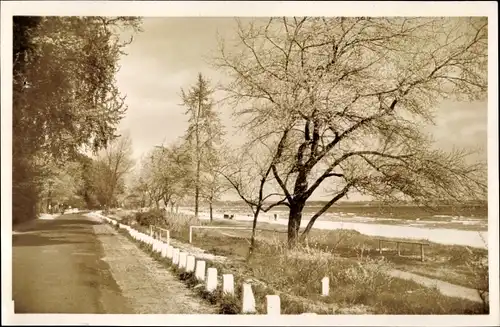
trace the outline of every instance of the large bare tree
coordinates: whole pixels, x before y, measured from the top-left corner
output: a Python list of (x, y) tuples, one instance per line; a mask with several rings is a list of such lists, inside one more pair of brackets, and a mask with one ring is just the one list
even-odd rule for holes
[(95, 165), (95, 171), (94, 182), (98, 192), (101, 204), (107, 207), (117, 205), (116, 197), (120, 191), (123, 191), (125, 181), (124, 180), (125, 176), (132, 170), (134, 163), (132, 157), (132, 143), (129, 135), (125, 134), (109, 142), (109, 144), (98, 155)]
[[(274, 199), (282, 197), (283, 193), (279, 189), (272, 174), (272, 168), (276, 159), (271, 154), (276, 152), (275, 149), (268, 147), (266, 143), (250, 141), (246, 144), (238, 151), (234, 151), (232, 155), (229, 151), (225, 154), (226, 160), (224, 165), (220, 167), (219, 172), (225, 179), (238, 195), (248, 206), (251, 210), (253, 215), (252, 230), (249, 252), (249, 257), (253, 253), (255, 246), (255, 241), (257, 222), (261, 212), (267, 212), (274, 207), (285, 203), (286, 198), (278, 201), (273, 201)], [(276, 146), (280, 147), (280, 143)]]
[(244, 127), (253, 131), (257, 141), (276, 145), (270, 170), (285, 195), (281, 202), (289, 207), (288, 238), (291, 246), (298, 238), (303, 210), (307, 201), (320, 186), (328, 186), (332, 198), (310, 220), (302, 235), (307, 235), (317, 218), (336, 202), (353, 191), (384, 200), (408, 199), (428, 205), (449, 201), (483, 198), (486, 192), (486, 177), (483, 163), (466, 164), (467, 153), (463, 150), (442, 151), (433, 146), (432, 140), (424, 131), (424, 126), (432, 124), (435, 111), (443, 99), (462, 101), (484, 99), (487, 88), (487, 18), (454, 18), (314, 17), (261, 19), (245, 25), (238, 22), (238, 37), (235, 44), (221, 42), (220, 54), (215, 63), (233, 78), (224, 88), (236, 115), (240, 117)]

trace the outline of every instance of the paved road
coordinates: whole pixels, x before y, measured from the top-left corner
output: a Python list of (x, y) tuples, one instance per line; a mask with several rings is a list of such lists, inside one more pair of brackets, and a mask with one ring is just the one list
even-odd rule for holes
[(119, 234), (111, 227), (81, 214), (62, 215), (52, 220), (36, 220), (14, 229), (13, 238), (13, 282), (12, 290), (16, 313), (213, 313), (213, 309), (196, 296), (172, 275), (123, 236)]

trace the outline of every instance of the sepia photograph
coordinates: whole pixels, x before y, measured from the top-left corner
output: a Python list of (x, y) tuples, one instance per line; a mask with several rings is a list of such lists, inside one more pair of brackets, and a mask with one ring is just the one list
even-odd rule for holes
[(228, 325), (499, 325), (498, 212), (498, 36), (497, 5), (493, 2), (412, 3), (408, 2), (255, 2), (67, 1), (2, 1), (2, 324)]

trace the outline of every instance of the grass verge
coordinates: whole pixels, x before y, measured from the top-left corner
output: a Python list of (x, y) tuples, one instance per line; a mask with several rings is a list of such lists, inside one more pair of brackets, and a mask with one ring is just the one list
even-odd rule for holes
[[(225, 255), (231, 259), (224, 262), (207, 261), (207, 265), (217, 268), (219, 273), (230, 273), (234, 274), (236, 296), (227, 298), (219, 294), (204, 294), (204, 287), (191, 280), (193, 276), (185, 276), (166, 260), (155, 254), (156, 259), (162, 262), (189, 285), (199, 292), (201, 296), (218, 305), (221, 312), (230, 313), (237, 310), (243, 281), (250, 281), (253, 287), (258, 313), (265, 313), (265, 294), (280, 294), (283, 315), (310, 312), (330, 314), (335, 313), (364, 314), (368, 313), (381, 314), (486, 314), (490, 310), (479, 303), (445, 296), (436, 289), (425, 288), (415, 282), (388, 277), (383, 271), (388, 268), (388, 260), (381, 257), (372, 256), (372, 251), (361, 251), (361, 255), (342, 257), (336, 253), (327, 253), (324, 248), (310, 243), (305, 247), (296, 249), (292, 251), (283, 246), (283, 242), (275, 234), (263, 238), (261, 233), (256, 250), (250, 260), (246, 259), (248, 240), (243, 237), (233, 237), (229, 243), (227, 235), (218, 235), (213, 233), (208, 236), (203, 232), (195, 238), (194, 244), (214, 254)], [(325, 276), (330, 278), (331, 291), (329, 296), (320, 296), (320, 279)], [(187, 241), (188, 235), (182, 227), (172, 233), (172, 237), (182, 241)]]

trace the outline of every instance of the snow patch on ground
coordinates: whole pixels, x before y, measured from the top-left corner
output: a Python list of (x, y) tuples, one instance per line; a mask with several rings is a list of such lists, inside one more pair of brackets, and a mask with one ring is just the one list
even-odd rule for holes
[[(415, 222), (413, 226), (403, 225), (392, 225), (371, 223), (355, 222), (327, 221), (317, 220), (313, 228), (318, 229), (329, 230), (342, 229), (355, 230), (366, 235), (393, 238), (399, 238), (423, 240), (443, 244), (469, 246), (479, 248), (488, 248), (488, 235), (487, 231), (473, 231), (444, 228), (426, 227), (418, 226)], [(236, 213), (233, 220), (242, 221), (252, 221), (253, 217)], [(287, 219), (279, 218), (277, 220), (271, 219), (265, 222), (287, 226), (288, 222)], [(199, 212), (199, 219), (209, 219), (209, 214), (204, 212)], [(184, 214), (193, 215), (192, 211), (182, 208), (178, 211)], [(222, 214), (214, 214), (214, 219), (223, 219)], [(304, 217), (301, 222), (305, 226), (310, 220)]]
[(44, 213), (40, 214), (40, 215), (38, 219), (45, 220), (52, 220), (61, 215), (59, 214), (51, 214)]

